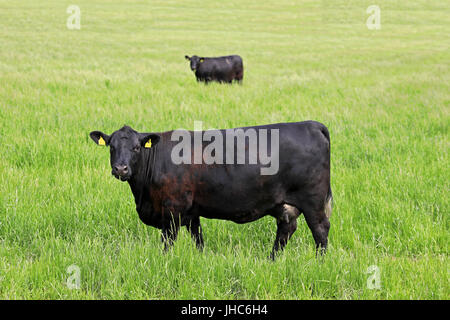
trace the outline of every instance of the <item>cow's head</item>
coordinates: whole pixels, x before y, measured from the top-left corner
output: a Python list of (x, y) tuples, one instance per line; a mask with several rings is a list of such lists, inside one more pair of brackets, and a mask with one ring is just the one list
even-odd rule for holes
[(190, 57), (186, 55), (185, 58), (190, 61), (190, 66), (192, 71), (196, 71), (200, 65), (202, 62), (203, 64), (204, 59), (203, 57), (199, 57), (195, 55), (194, 55), (191, 57)]
[(122, 181), (126, 181), (139, 171), (140, 160), (142, 159), (142, 152), (144, 152), (146, 148), (154, 147), (161, 137), (153, 133), (140, 133), (127, 126), (125, 126), (116, 131), (109, 136), (99, 131), (94, 131), (90, 133), (90, 136), (94, 142), (101, 146), (110, 146), (110, 162), (112, 170), (112, 174), (118, 179)]

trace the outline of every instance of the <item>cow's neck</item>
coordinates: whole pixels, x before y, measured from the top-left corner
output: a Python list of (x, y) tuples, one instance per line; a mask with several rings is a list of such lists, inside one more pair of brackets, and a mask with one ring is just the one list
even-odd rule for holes
[(152, 148), (146, 152), (141, 153), (140, 165), (137, 170), (133, 176), (128, 182), (135, 198), (137, 208), (145, 202), (150, 200), (151, 179), (153, 178), (153, 169), (155, 152), (156, 148)]

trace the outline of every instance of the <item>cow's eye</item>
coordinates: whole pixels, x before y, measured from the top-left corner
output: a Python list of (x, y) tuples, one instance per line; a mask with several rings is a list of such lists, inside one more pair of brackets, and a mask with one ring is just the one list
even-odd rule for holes
[(138, 152), (140, 150), (140, 146), (138, 145), (139, 146), (135, 146), (133, 149), (134, 152)]
[(113, 152), (114, 152), (115, 148), (112, 146), (110, 146), (110, 151)]

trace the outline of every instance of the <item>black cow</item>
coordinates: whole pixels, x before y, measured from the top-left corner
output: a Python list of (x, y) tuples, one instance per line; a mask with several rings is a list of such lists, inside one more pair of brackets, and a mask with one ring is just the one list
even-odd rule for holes
[(195, 55), (191, 57), (186, 55), (185, 58), (190, 61), (191, 70), (195, 72), (197, 81), (203, 81), (206, 83), (213, 81), (231, 83), (235, 80), (242, 84), (243, 74), (243, 65), (242, 58), (237, 55), (218, 57), (199, 57)]
[[(180, 139), (173, 140), (173, 131), (158, 133), (139, 133), (126, 125), (109, 136), (99, 131), (90, 132), (90, 136), (97, 144), (110, 146), (110, 161), (113, 175), (120, 180), (128, 182), (135, 198), (136, 208), (140, 218), (145, 224), (162, 229), (162, 239), (167, 249), (175, 240), (180, 226), (186, 226), (199, 248), (203, 248), (203, 240), (199, 217), (229, 220), (239, 223), (251, 222), (268, 215), (275, 217), (277, 222), (277, 233), (271, 256), (273, 259), (278, 250), (282, 250), (297, 227), (297, 218), (302, 212), (313, 236), (318, 249), (326, 250), (331, 211), (332, 195), (330, 185), (330, 145), (329, 132), (323, 124), (313, 121), (275, 124), (262, 126), (241, 128), (246, 134), (252, 129), (259, 132), (265, 130), (270, 132), (269, 138), (276, 136), (273, 132), (278, 131), (278, 171), (274, 174), (261, 175), (263, 166), (259, 160), (257, 164), (202, 163), (198, 164), (174, 163), (173, 151)], [(236, 161), (238, 138), (232, 139), (232, 149), (225, 147), (225, 155), (233, 153), (229, 160)], [(250, 135), (244, 136), (245, 152), (250, 152)], [(270, 144), (269, 150), (272, 155), (276, 154), (277, 150)], [(191, 151), (182, 155), (195, 158)], [(194, 145), (195, 138), (189, 138), (188, 143)], [(230, 130), (216, 130), (225, 135)], [(204, 149), (208, 143), (202, 140), (201, 145)], [(195, 131), (204, 134), (212, 131)], [(250, 159), (250, 154), (245, 154), (246, 159)], [(193, 137), (195, 133), (185, 131)], [(227, 146), (224, 140), (221, 145)]]

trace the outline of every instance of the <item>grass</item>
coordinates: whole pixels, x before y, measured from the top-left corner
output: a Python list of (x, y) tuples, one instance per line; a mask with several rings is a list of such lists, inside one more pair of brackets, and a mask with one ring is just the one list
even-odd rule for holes
[[(81, 30), (66, 29), (68, 3), (59, 1), (0, 1), (0, 299), (398, 299), (449, 299), (449, 166), (450, 38), (449, 3), (433, 0), (413, 2), (378, 0), (381, 11), (381, 30), (368, 30), (366, 26), (368, 1), (278, 1), (232, 0), (225, 2), (185, 1), (75, 1), (81, 9)], [(204, 253), (198, 253), (185, 229), (171, 251), (163, 255), (159, 231), (140, 223), (128, 185), (111, 177), (108, 150), (97, 147), (87, 136), (92, 129), (109, 133), (127, 124), (140, 131), (163, 131), (180, 128), (193, 129), (194, 120), (204, 121), (204, 127), (225, 128), (311, 119), (323, 122), (330, 129), (332, 150), (332, 187), (335, 200), (327, 256), (316, 260), (313, 239), (302, 216), (298, 228), (281, 257), (274, 263), (267, 259), (275, 236), (275, 221), (268, 217), (246, 225), (202, 219), (206, 247)], [(213, 56), (236, 53), (244, 57), (244, 85), (199, 85), (183, 55)], [(76, 264), (81, 270), (81, 289), (71, 291), (66, 284), (68, 266)], [(367, 269), (373, 264), (379, 268), (381, 289), (369, 289)]]

